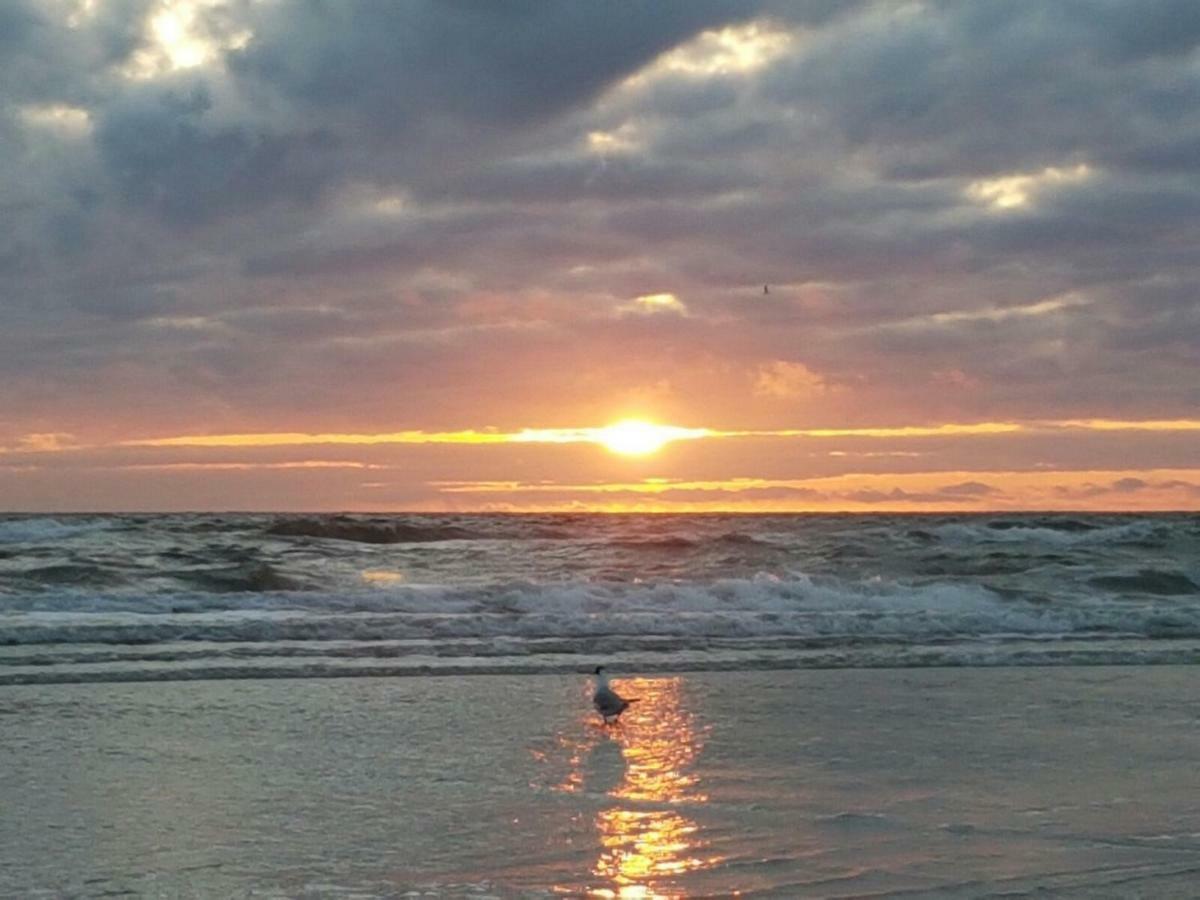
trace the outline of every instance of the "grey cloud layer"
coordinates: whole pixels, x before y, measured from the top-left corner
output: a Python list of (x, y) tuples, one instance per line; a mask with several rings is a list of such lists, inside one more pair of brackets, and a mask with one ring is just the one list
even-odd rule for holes
[[(192, 31), (225, 47), (202, 65), (134, 81), (119, 71), (144, 45), (150, 0), (99, 0), (89, 15), (62, 3), (5, 3), (0, 22), (0, 404), (9, 430), (84, 429), (98, 411), (116, 423), (139, 409), (182, 427), (313, 417), (331, 423), (385, 417), (389, 428), (488, 424), (506, 404), (533, 420), (571, 401), (586, 409), (650, 392), (665, 409), (698, 421), (710, 407), (776, 423), (801, 417), (930, 419), (1060, 415), (1189, 416), (1199, 404), (1200, 13), (1195, 2), (742, 3), (227, 2), (198, 5)], [(670, 69), (654, 60), (721, 27), (791, 41), (758, 68)], [(780, 360), (801, 363), (841, 391), (836, 398), (746, 398), (761, 366)], [(621, 318), (617, 310), (638, 294), (674, 292), (688, 313)], [(1009, 176), (1026, 176), (1027, 204), (997, 208), (978, 185)], [(1086, 301), (1025, 315), (997, 313), (1071, 294)]]

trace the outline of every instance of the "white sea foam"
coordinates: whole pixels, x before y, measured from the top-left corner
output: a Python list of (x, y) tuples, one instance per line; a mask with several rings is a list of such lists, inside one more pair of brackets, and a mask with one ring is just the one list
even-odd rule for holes
[(1172, 599), (1169, 604), (1133, 600), (1056, 605), (1009, 599), (976, 584), (936, 583), (913, 585), (874, 579), (857, 582), (799, 577), (787, 580), (729, 579), (711, 584), (667, 584), (645, 585), (578, 583), (553, 586), (524, 584), (373, 591), (347, 595), (295, 592), (147, 598), (144, 602), (66, 594), (27, 601), (0, 618), (0, 644), (90, 643), (129, 644), (192, 640), (226, 642), (285, 640), (317, 641), (562, 639), (579, 641), (615, 635), (705, 639), (793, 636), (825, 641), (918, 643), (960, 638), (983, 639), (1005, 636), (1072, 636), (1088, 633), (1170, 636), (1200, 636), (1200, 601)]
[(1164, 526), (1150, 521), (1135, 521), (1126, 523), (1076, 529), (1038, 525), (1011, 525), (1004, 523), (1007, 527), (996, 527), (992, 524), (976, 522), (960, 522), (944, 524), (933, 529), (933, 534), (950, 543), (970, 544), (985, 543), (1014, 544), (1019, 543), (1057, 547), (1085, 544), (1098, 545), (1142, 540), (1152, 535)]

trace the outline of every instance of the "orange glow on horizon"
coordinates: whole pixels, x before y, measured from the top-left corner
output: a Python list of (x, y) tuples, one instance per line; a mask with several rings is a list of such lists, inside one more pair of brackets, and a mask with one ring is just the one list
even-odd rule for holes
[(1104, 419), (1081, 419), (1077, 420), (1066, 420), (1056, 423), (1064, 428), (1103, 431), (1126, 431), (1130, 430), (1159, 431), (1179, 431), (1183, 432), (1200, 431), (1200, 420), (1188, 420), (1184, 419), (1131, 421)]
[(318, 445), (326, 444), (335, 445), (419, 444), (444, 443), (469, 444), (495, 444), (512, 442), (517, 438), (512, 434), (485, 431), (467, 430), (452, 432), (428, 432), (417, 430), (387, 433), (310, 433), (298, 432), (192, 435), (125, 441), (118, 446), (139, 447), (272, 447)]
[[(440, 512), (799, 512), (1193, 511), (1200, 507), (1200, 468), (1178, 465), (1127, 467), (1124, 460), (1146, 458), (1141, 446), (1163, 439), (1164, 462), (1183, 461), (1183, 444), (1200, 432), (1200, 419), (1119, 420), (1101, 418), (742, 430), (668, 425), (630, 417), (604, 426), (360, 433), (346, 432), (270, 432), (179, 435), (91, 442), (61, 430), (11, 435), (0, 447), (0, 478), (8, 478), (12, 506), (34, 505), (23, 499), (66, 478), (86, 487), (89, 472), (125, 478), (131, 490), (146, 485), (147, 509), (212, 503), (224, 506), (255, 502), (281, 509)], [(582, 445), (632, 460), (651, 457), (672, 443), (691, 441), (704, 450), (655, 459), (655, 478), (623, 477), (584, 453), (553, 453), (554, 445)], [(1132, 445), (1125, 454), (1105, 452), (1094, 469), (1077, 467), (1087, 456), (1078, 445), (1056, 466), (1056, 445), (1119, 439)], [(88, 509), (135, 503), (111, 490), (86, 504)], [(437, 444), (479, 448), (442, 462)], [(1023, 442), (1041, 440), (1037, 456)], [(212, 484), (213, 494), (200, 494), (201, 481)], [(769, 450), (767, 441), (795, 442)]]
[(797, 512), (962, 512), (1127, 510), (1157, 511), (1194, 509), (1200, 492), (1200, 469), (1153, 469), (1145, 470), (957, 470), (882, 473), (856, 472), (807, 478), (738, 478), (719, 480), (653, 478), (624, 482), (441, 481), (431, 484), (444, 494), (481, 497), (480, 506), (489, 511), (569, 512), (582, 510), (613, 513), (702, 512), (792, 513)]
[(614, 452), (629, 455), (643, 455), (654, 452), (669, 442), (683, 440), (748, 438), (823, 438), (840, 437), (905, 438), (909, 437), (991, 435), (1026, 431), (1031, 427), (1018, 423), (991, 422), (979, 423), (951, 423), (927, 426), (786, 429), (768, 430), (724, 430), (656, 424), (636, 419), (628, 419), (603, 427), (550, 428), (527, 428), (510, 432), (471, 429), (446, 432), (430, 432), (415, 430), (385, 433), (307, 433), (299, 432), (190, 435), (123, 441), (117, 446), (140, 447), (271, 447), (317, 445), (440, 444), (488, 445), (514, 443), (568, 444), (573, 443), (597, 443)]
[(292, 432), (234, 433), (143, 438), (96, 445), (72, 443), (70, 434), (26, 435), (15, 446), (0, 447), (0, 453), (63, 452), (110, 447), (195, 447), (252, 448), (318, 445), (459, 444), (466, 445), (595, 443), (620, 454), (641, 455), (652, 452), (671, 442), (682, 440), (756, 438), (865, 438), (978, 437), (1056, 431), (1121, 431), (1188, 432), (1200, 431), (1200, 420), (1118, 420), (1094, 418), (1086, 419), (959, 423), (918, 425), (790, 428), (784, 429), (728, 429), (698, 428), (656, 424), (632, 418), (602, 427), (528, 428), (508, 432), (490, 428), (449, 431), (427, 431), (416, 429), (383, 433)]

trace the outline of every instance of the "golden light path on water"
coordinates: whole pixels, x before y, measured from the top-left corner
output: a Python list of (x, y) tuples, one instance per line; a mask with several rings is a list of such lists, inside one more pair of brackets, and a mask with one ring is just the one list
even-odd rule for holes
[(623, 760), (623, 777), (605, 796), (612, 801), (596, 813), (594, 821), (600, 850), (590, 872), (599, 880), (588, 887), (588, 895), (600, 898), (663, 898), (683, 896), (673, 882), (678, 876), (717, 865), (722, 858), (708, 851), (699, 824), (688, 815), (688, 808), (708, 802), (693, 768), (703, 746), (705, 731), (685, 704), (682, 677), (619, 679), (613, 685), (623, 696), (639, 698), (612, 728), (588, 724), (586, 737), (579, 740), (560, 734), (558, 744), (569, 753), (568, 773), (555, 789), (572, 793), (584, 790), (584, 758), (602, 742), (615, 741)]

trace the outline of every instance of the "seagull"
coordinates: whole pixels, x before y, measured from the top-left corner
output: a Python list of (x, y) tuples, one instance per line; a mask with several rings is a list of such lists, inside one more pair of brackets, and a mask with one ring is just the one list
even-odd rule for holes
[(621, 714), (631, 703), (636, 702), (638, 698), (622, 698), (609, 686), (608, 679), (603, 666), (597, 666), (594, 671), (596, 678), (596, 687), (593, 697), (593, 703), (596, 709), (601, 715), (605, 724), (611, 724), (610, 719), (614, 722), (618, 721)]

